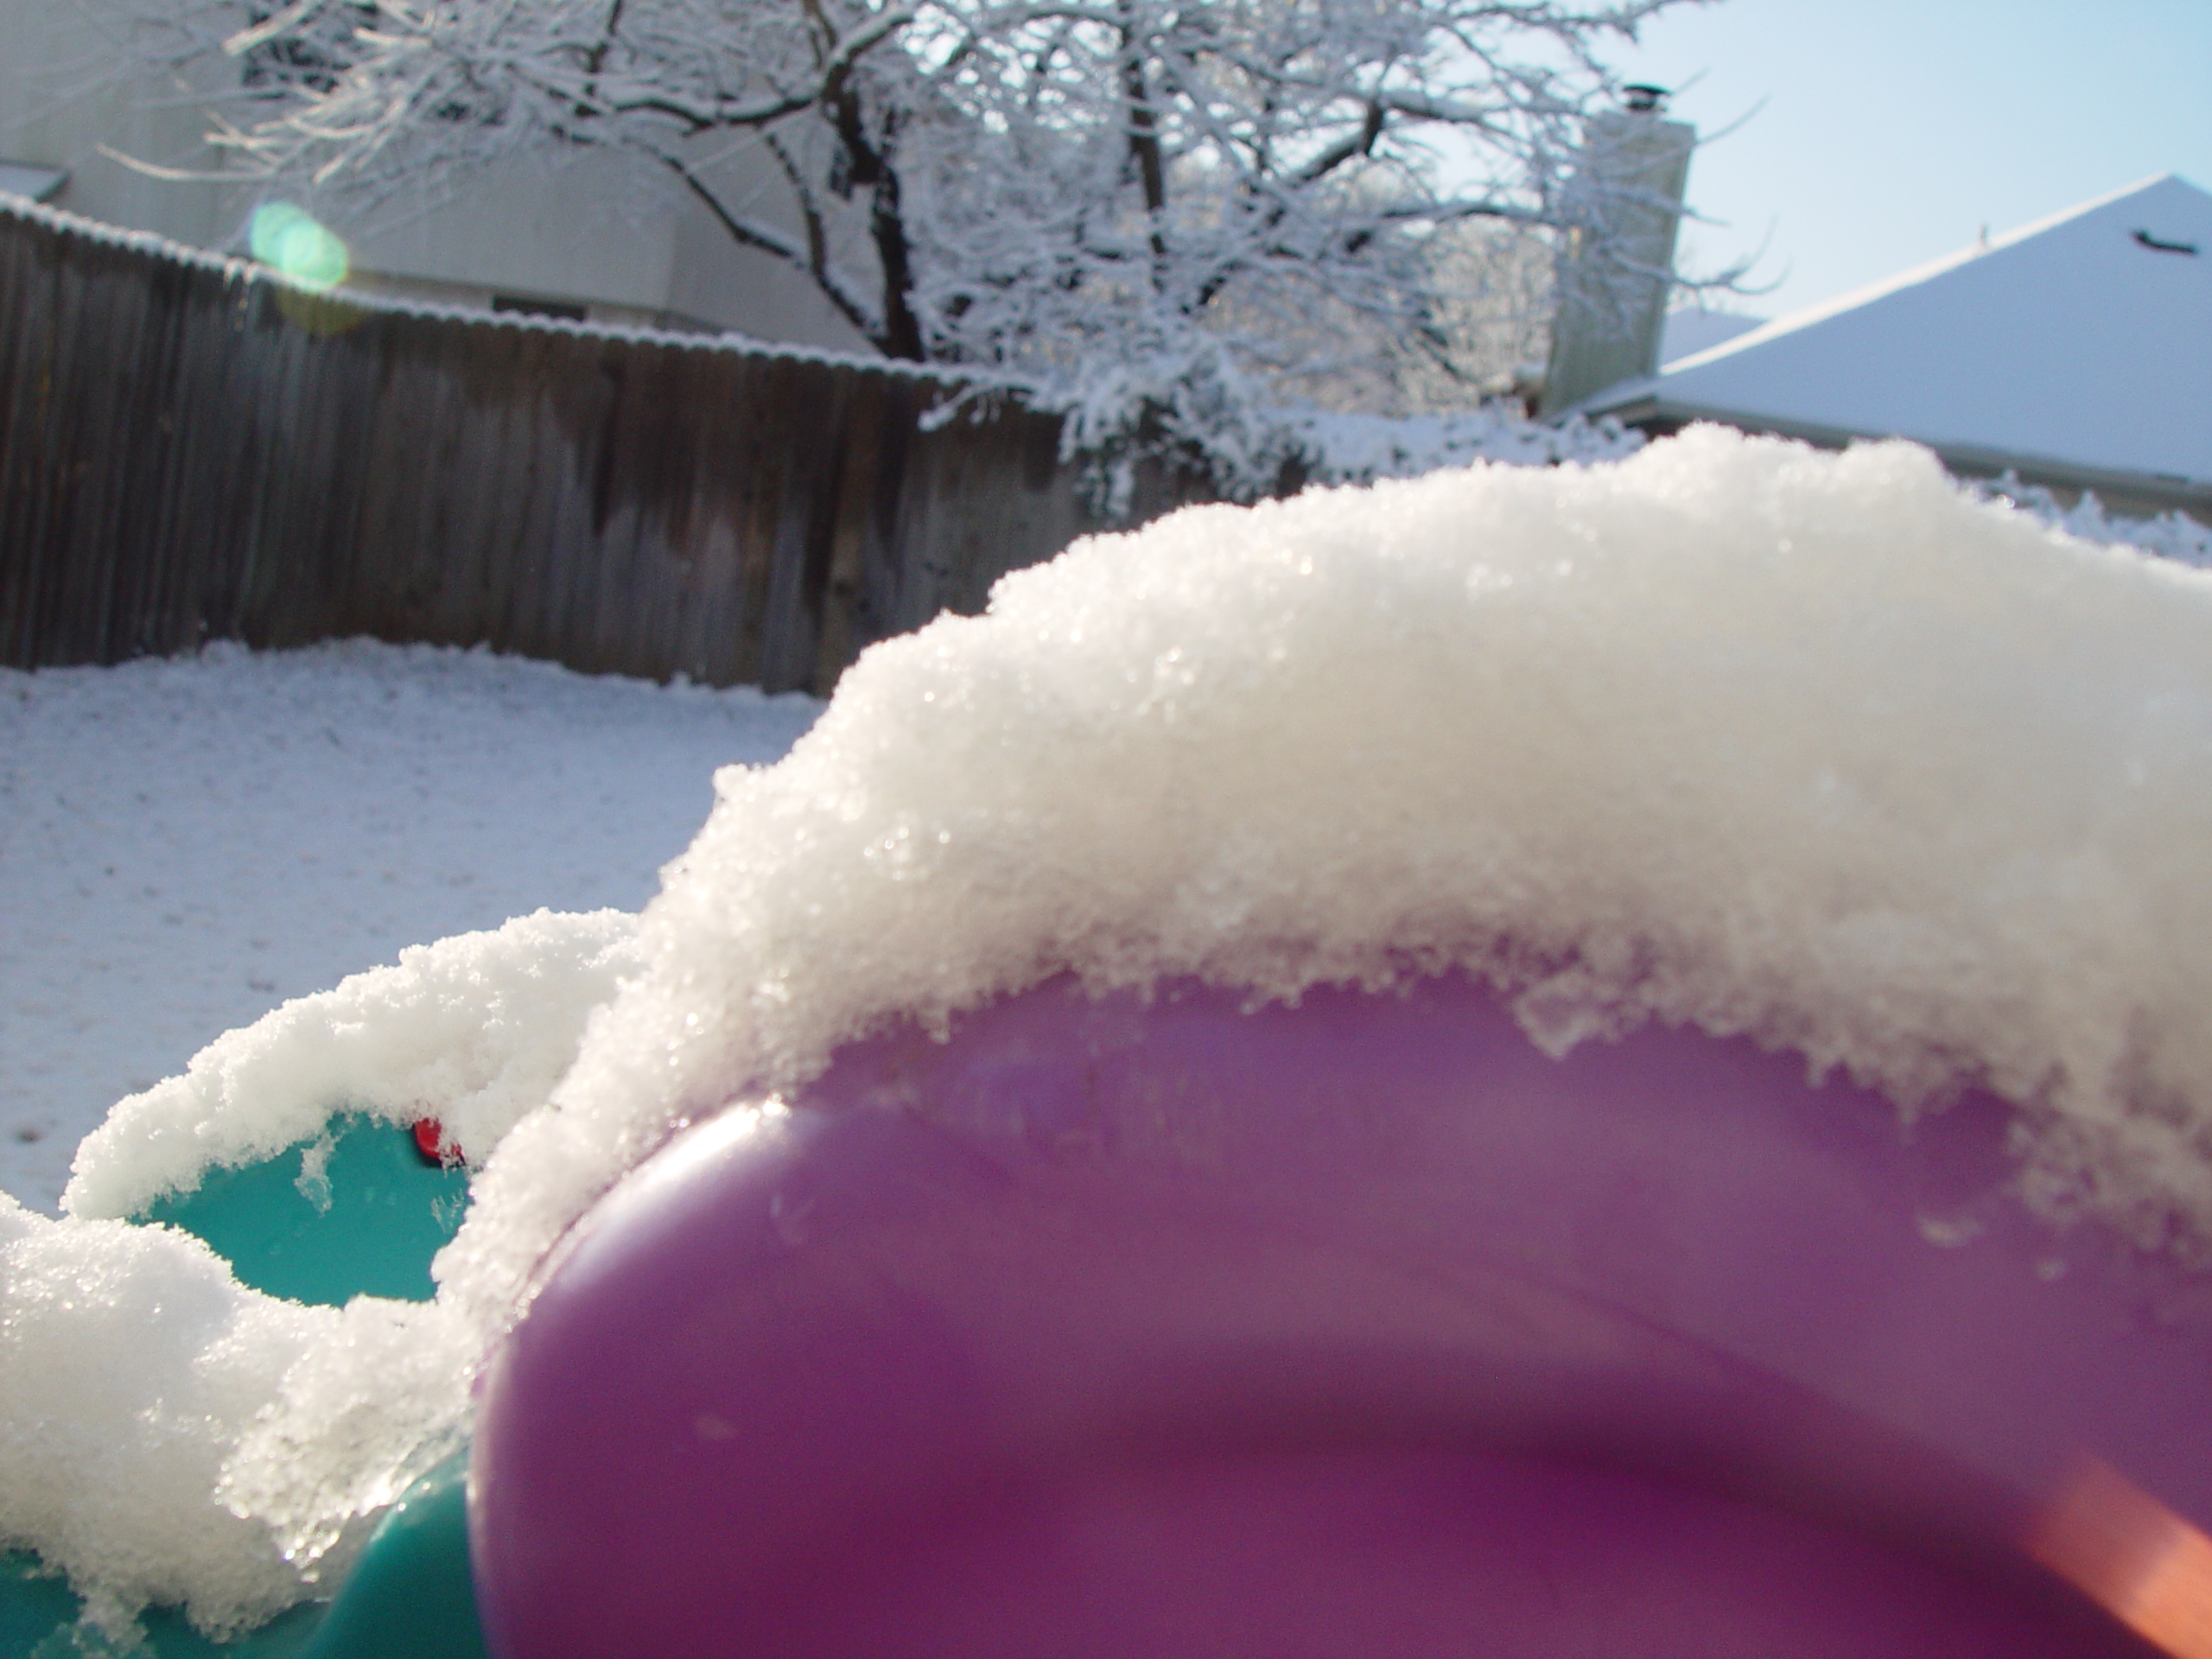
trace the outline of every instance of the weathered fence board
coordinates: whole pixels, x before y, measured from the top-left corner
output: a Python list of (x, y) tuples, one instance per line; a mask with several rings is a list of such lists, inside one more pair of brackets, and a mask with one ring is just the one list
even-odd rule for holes
[(1057, 421), (1011, 406), (925, 431), (920, 416), (959, 387), (942, 378), (697, 340), (415, 310), (300, 294), (244, 263), (182, 251), (11, 200), (0, 200), (0, 664), (108, 663), (226, 637), (274, 648), (345, 635), (492, 646), (597, 671), (824, 691), (864, 645), (951, 608), (976, 609), (1000, 574), (1050, 556), (1091, 524), (1057, 454)]

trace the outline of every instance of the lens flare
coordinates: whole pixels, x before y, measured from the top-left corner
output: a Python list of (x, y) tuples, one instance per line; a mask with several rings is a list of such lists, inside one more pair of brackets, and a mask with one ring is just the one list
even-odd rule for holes
[(276, 200), (256, 208), (250, 225), (249, 245), (253, 257), (306, 288), (321, 293), (344, 283), (351, 268), (346, 243), (295, 203)]

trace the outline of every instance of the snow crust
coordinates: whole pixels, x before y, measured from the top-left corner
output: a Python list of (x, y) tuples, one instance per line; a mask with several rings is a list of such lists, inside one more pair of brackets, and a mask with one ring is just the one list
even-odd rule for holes
[(90, 1613), (114, 1633), (148, 1600), (185, 1603), (210, 1633), (224, 1633), (263, 1620), (299, 1598), (299, 1583), (262, 1526), (211, 1502), (227, 1458), (278, 1390), (287, 1369), (334, 1335), (340, 1315), (244, 1291), (221, 1259), (194, 1238), (172, 1229), (105, 1223), (64, 1224), (35, 1215), (0, 1193), (0, 1541), (34, 1542), (47, 1564), (92, 1594)]
[[(611, 1183), (688, 1121), (770, 1104), (855, 1037), (903, 1020), (929, 1026), (1062, 972), (1103, 989), (1188, 976), (1279, 1000), (1327, 982), (1382, 988), (1456, 966), (1501, 985), (1534, 1039), (1555, 1054), (1653, 1018), (1758, 1038), (1885, 1088), (1910, 1113), (1975, 1084), (2014, 1100), (2028, 1197), (2202, 1261), (2212, 1249), (2212, 575), (2068, 537), (2023, 510), (1976, 499), (1902, 442), (1834, 454), (1702, 428), (1606, 467), (1479, 467), (1250, 508), (1200, 507), (1006, 578), (988, 610), (872, 647), (783, 762), (718, 772), (714, 813), (624, 944), (612, 919), (532, 918), (279, 1010), (87, 1145), (85, 1203), (114, 1208), (213, 1148), (263, 1145), (296, 1076), (404, 1115), (424, 1099), (483, 1098), (482, 1141), (537, 1086), (602, 974), (616, 988), (585, 1025), (567, 1075), (489, 1149), (430, 1306), (357, 1302), (340, 1313), (270, 1306), (167, 1234), (0, 1209), (0, 1535), (29, 1543), (115, 1601), (182, 1597), (211, 1630), (270, 1605), (342, 1560), (366, 1516), (465, 1427), (467, 1380), (563, 1231)], [(111, 1493), (136, 1477), (162, 1498), (103, 1555)], [(205, 1310), (144, 1348), (120, 1306)], [(110, 1370), (118, 1395), (75, 1426), (70, 1395)], [(353, 1019), (386, 1021), (399, 1043), (327, 1047)], [(467, 1010), (498, 1007), (516, 1030), (480, 1039)], [(49, 1456), (40, 1412), (70, 1423)], [(542, 993), (548, 1033), (520, 1032)], [(135, 1120), (160, 1150), (128, 1152)]]
[(73, 1216), (124, 1219), (168, 1193), (194, 1191), (211, 1170), (258, 1162), (316, 1135), (336, 1112), (354, 1109), (400, 1125), (435, 1117), (467, 1161), (479, 1164), (522, 1115), (543, 1103), (574, 1058), (586, 1018), (639, 965), (631, 914), (612, 910), (569, 916), (542, 910), (499, 928), (402, 950), (397, 964), (349, 976), (332, 991), (293, 1000), (247, 1028), (226, 1034), (194, 1057), (185, 1073), (122, 1101), (79, 1147), (64, 1205)]
[(1554, 1052), (1653, 1016), (1798, 1049), (1816, 1074), (1838, 1066), (1916, 1109), (1974, 1084), (2020, 1103), (2023, 1153), (2040, 1197), (2201, 1251), (2212, 1224), (2212, 888), (2201, 877), (2212, 819), (2212, 577), (2126, 550), (2092, 547), (1961, 491), (1924, 449), (1893, 442), (1833, 454), (1708, 427), (1604, 467), (1482, 467), (1245, 509), (1199, 507), (1004, 579), (984, 618), (947, 618), (866, 654), (810, 734), (773, 770), (721, 773), (715, 812), (640, 924), (645, 970), (594, 1025), (551, 1110), (523, 1121), (486, 1168), (476, 1209), (442, 1263), (449, 1285), (504, 1313), (540, 1254), (598, 1189), (677, 1123), (810, 1076), (839, 1044), (899, 1018), (931, 1023), (1065, 970), (1101, 988), (1185, 975), (1286, 1000), (1319, 982), (1379, 986), (1456, 965), (1513, 988), (1530, 1033)]
[(127, 1649), (137, 1611), (150, 1602), (183, 1606), (200, 1630), (218, 1639), (257, 1624), (342, 1574), (383, 1510), (457, 1441), (476, 1345), (447, 1309), (360, 1297), (342, 1310), (291, 1303), (243, 1287), (207, 1246), (175, 1228), (41, 1217), (0, 1194), (0, 1545), (29, 1546), (86, 1598), (86, 1623)]

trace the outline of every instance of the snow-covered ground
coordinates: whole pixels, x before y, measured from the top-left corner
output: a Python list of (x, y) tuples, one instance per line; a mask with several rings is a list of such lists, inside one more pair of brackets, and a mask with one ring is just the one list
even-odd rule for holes
[(0, 673), (0, 1179), (26, 1205), (54, 1211), (77, 1144), (118, 1099), (179, 1071), (204, 1044), (291, 999), (393, 959), (403, 947), (487, 927), (534, 910), (639, 909), (708, 815), (716, 766), (777, 760), (819, 712), (812, 699), (599, 677), (488, 654), (356, 641), (262, 656), (218, 645), (196, 658), (32, 673)]

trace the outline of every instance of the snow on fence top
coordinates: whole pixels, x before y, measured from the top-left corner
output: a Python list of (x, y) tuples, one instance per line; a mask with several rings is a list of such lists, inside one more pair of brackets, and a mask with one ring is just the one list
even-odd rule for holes
[(194, 255), (168, 265), (149, 238), (89, 235), (29, 211), (0, 219), (0, 282), (22, 302), (0, 308), (0, 359), (28, 353), (50, 397), (0, 400), (0, 450), (14, 467), (0, 496), (0, 662), (28, 667), (188, 649), (212, 637), (280, 645), (350, 635), (495, 647), (596, 671), (825, 690), (860, 645), (951, 607), (975, 607), (1007, 565), (1050, 556), (1088, 524), (1069, 480), (1054, 469), (1060, 423), (1020, 407), (922, 432), (917, 420), (957, 390), (932, 378), (660, 337), (648, 341), (370, 309), (285, 286), (240, 262)]
[(0, 191), (0, 217), (10, 217), (104, 245), (175, 264), (213, 271), (232, 281), (264, 283), (297, 293), (316, 305), (508, 329), (532, 330), (873, 371), (945, 387), (1015, 390), (1020, 383), (985, 370), (940, 366), (787, 342), (772, 342), (735, 334), (706, 334), (549, 316), (531, 312), (495, 311), (353, 288), (323, 289), (303, 284), (261, 262), (187, 245), (151, 232), (134, 231)]

